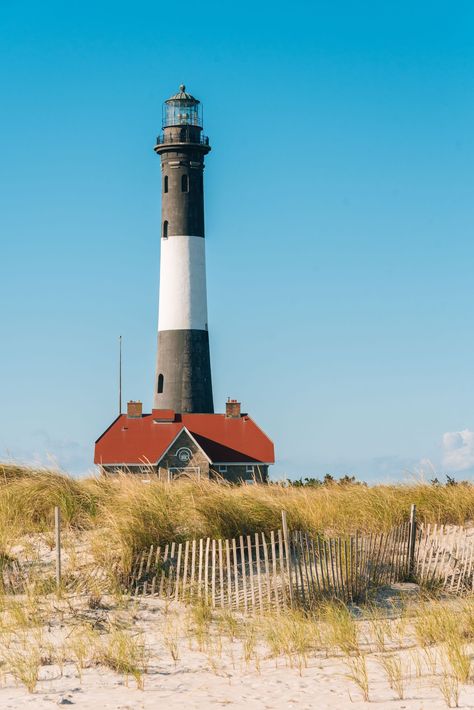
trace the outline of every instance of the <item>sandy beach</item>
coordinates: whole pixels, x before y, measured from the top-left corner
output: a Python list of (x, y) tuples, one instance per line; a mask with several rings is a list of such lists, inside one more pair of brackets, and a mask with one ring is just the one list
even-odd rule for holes
[[(82, 708), (132, 709), (147, 708), (190, 708), (225, 707), (264, 709), (303, 708), (333, 709), (370, 707), (384, 709), (429, 710), (447, 707), (440, 685), (442, 662), (440, 649), (420, 650), (412, 640), (408, 626), (397, 653), (402, 665), (403, 700), (390, 685), (380, 659), (382, 654), (374, 650), (367, 622), (360, 622), (361, 652), (366, 660), (369, 684), (369, 702), (364, 701), (361, 690), (350, 676), (354, 660), (335, 651), (327, 657), (325, 651), (316, 651), (303, 658), (273, 657), (268, 648), (259, 639), (249, 646), (248, 638), (229, 638), (228, 631), (219, 620), (210, 623), (208, 637), (204, 639), (193, 633), (188, 609), (179, 604), (168, 605), (158, 600), (146, 600), (131, 608), (88, 612), (77, 610), (71, 616), (41, 629), (41, 647), (57, 651), (82, 630), (86, 636), (86, 617), (90, 626), (94, 617), (99, 628), (111, 622), (118, 628), (126, 628), (131, 635), (142, 634), (146, 649), (147, 669), (143, 676), (143, 690), (138, 689), (136, 680), (108, 668), (85, 655), (80, 663), (67, 650), (61, 663), (53, 659), (41, 666), (38, 683), (32, 694), (17, 684), (10, 674), (3, 675), (0, 693), (0, 707), (17, 710), (25, 705), (37, 708), (50, 708), (55, 705), (75, 705)], [(470, 685), (459, 686), (459, 707), (474, 708), (474, 688)], [(34, 632), (28, 631), (26, 636), (34, 638)], [(389, 643), (384, 654), (391, 653)], [(433, 674), (433, 662), (438, 670)]]

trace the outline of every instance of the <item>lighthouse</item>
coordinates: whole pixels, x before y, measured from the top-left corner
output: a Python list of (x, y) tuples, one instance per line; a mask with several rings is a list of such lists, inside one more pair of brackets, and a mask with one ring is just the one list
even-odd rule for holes
[(162, 210), (160, 248), (160, 272), (157, 357), (154, 396), (154, 408), (184, 413), (214, 413), (211, 374), (207, 309), (204, 212), (204, 189), (203, 185), (204, 157), (211, 150), (208, 138), (203, 135), (202, 112), (200, 101), (187, 92), (182, 84), (179, 92), (165, 101), (163, 107), (162, 131), (154, 148), (161, 159), (161, 172)]
[(181, 84), (179, 92), (164, 102), (162, 130), (154, 149), (161, 159), (162, 177), (161, 181), (162, 203), (160, 246), (161, 255), (158, 323), (158, 348), (152, 411), (145, 414), (140, 400), (128, 400), (126, 413), (120, 413), (95, 442), (94, 460), (104, 475), (135, 474), (149, 478), (152, 472), (165, 481), (187, 478), (207, 478), (235, 483), (266, 482), (275, 457), (273, 442), (241, 406), (239, 400), (228, 398), (223, 413), (214, 413), (209, 346), (206, 285), (203, 177), (205, 156), (210, 150), (209, 141), (203, 134), (201, 104)]

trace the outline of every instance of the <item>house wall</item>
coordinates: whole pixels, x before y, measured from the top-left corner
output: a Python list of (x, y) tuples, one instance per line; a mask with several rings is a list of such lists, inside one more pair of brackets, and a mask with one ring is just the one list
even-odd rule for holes
[[(161, 480), (165, 481), (169, 480), (169, 468), (173, 468), (183, 464), (179, 464), (176, 455), (176, 450), (160, 462), (160, 467), (145, 465), (122, 465), (116, 464), (100, 466), (102, 475), (118, 475), (122, 473), (127, 474), (139, 475), (145, 478), (158, 474)], [(219, 472), (219, 466), (210, 464), (205, 457), (201, 456), (197, 451), (186, 466), (191, 467), (199, 467), (199, 473), (200, 477), (208, 477), (217, 480), (222, 479), (236, 484), (253, 479), (252, 475), (247, 473), (245, 464), (235, 465), (227, 464), (227, 472), (223, 473)], [(259, 482), (268, 483), (268, 465), (255, 465), (255, 479)], [(193, 475), (191, 472), (185, 475)]]
[[(168, 480), (168, 476), (173, 477), (179, 475), (179, 471), (170, 471), (170, 469), (199, 468), (199, 476), (209, 478), (209, 462), (202, 451), (188, 435), (184, 430), (179, 436), (170, 449), (160, 461), (158, 467), (158, 473), (163, 480)], [(180, 460), (178, 456), (179, 450), (184, 448), (191, 450), (191, 458), (186, 462)], [(182, 472), (186, 475), (194, 475), (193, 472)]]
[(219, 472), (219, 465), (211, 464), (210, 471), (210, 478), (221, 478), (233, 483), (241, 483), (245, 481), (254, 479), (258, 482), (268, 482), (268, 465), (254, 465), (254, 474), (247, 473), (247, 464), (225, 464), (227, 467), (227, 472)]

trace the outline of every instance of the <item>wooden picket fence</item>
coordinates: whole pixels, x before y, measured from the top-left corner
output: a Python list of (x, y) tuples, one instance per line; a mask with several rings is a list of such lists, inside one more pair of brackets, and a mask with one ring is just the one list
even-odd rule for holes
[(310, 607), (325, 597), (347, 601), (363, 599), (371, 587), (405, 579), (410, 571), (410, 523), (405, 523), (387, 533), (341, 537), (315, 536), (299, 531), (288, 532), (284, 517), (282, 528), (268, 534), (257, 533), (232, 539), (202, 539), (151, 547), (137, 556), (127, 586), (135, 596), (157, 596), (175, 600), (201, 599), (211, 606), (247, 612), (255, 610), (278, 609), (290, 606)]
[[(323, 599), (338, 599), (345, 602), (364, 600), (370, 591), (382, 585), (409, 580), (455, 594), (474, 593), (474, 528), (416, 523), (416, 506), (412, 506), (410, 520), (388, 532), (335, 536), (288, 530), (286, 514), (282, 512), (282, 528), (267, 533), (261, 532), (229, 539), (206, 538), (162, 545), (153, 545), (136, 556), (131, 573), (125, 577), (117, 568), (117, 578), (126, 590), (137, 596), (155, 596), (175, 601), (202, 600), (211, 606), (247, 612), (294, 607), (310, 608)], [(82, 594), (90, 594), (107, 584), (107, 571), (93, 564), (85, 563), (67, 571), (67, 575), (61, 574), (61, 556), (60, 519), (56, 516), (56, 555), (54, 560), (20, 560), (0, 554), (0, 594), (23, 594), (40, 579), (56, 575), (56, 587)]]
[(458, 594), (474, 592), (474, 529), (455, 525), (419, 524), (416, 533), (416, 542), (415, 573), (416, 579), (419, 583), (428, 587), (437, 587), (445, 591)]
[(290, 601), (304, 607), (311, 606), (324, 598), (339, 599), (343, 601), (356, 601), (365, 599), (370, 590), (382, 585), (398, 582), (408, 578), (410, 567), (410, 524), (405, 523), (386, 533), (340, 537), (313, 536), (307, 533), (295, 532), (291, 535), (292, 562), (288, 576)]

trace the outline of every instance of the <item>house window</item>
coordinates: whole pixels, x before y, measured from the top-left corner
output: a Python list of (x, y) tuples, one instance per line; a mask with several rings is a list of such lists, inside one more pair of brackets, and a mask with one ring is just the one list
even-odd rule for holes
[(185, 447), (181, 447), (176, 453), (176, 456), (181, 463), (187, 463), (191, 460), (192, 456), (192, 452), (189, 448)]
[(157, 393), (159, 394), (163, 393), (164, 378), (163, 374), (159, 374), (158, 378), (157, 389)]
[(252, 465), (246, 465), (246, 474), (252, 476), (253, 476), (254, 472), (254, 466)]
[(164, 193), (168, 193), (168, 176), (164, 176), (164, 187), (163, 189)]
[(183, 174), (181, 178), (181, 186), (182, 192), (188, 192), (189, 190), (189, 178), (187, 174)]
[(218, 470), (219, 468), (219, 473), (227, 473), (227, 465), (219, 465)]
[(162, 233), (163, 239), (167, 239), (168, 237), (168, 222), (166, 219), (163, 223), (163, 235)]

